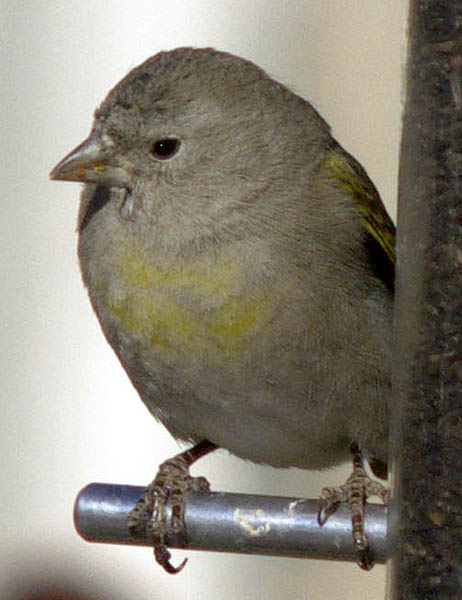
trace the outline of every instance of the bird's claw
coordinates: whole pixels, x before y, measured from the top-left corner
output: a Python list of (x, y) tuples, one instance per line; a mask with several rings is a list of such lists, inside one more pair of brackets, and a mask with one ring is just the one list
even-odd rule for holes
[(157, 563), (162, 566), (165, 571), (170, 574), (177, 574), (183, 569), (186, 564), (188, 560), (186, 557), (178, 567), (174, 567), (170, 561), (171, 557), (171, 554), (165, 545), (159, 544), (154, 546), (154, 555)]
[(176, 574), (183, 569), (188, 559), (185, 559), (177, 568), (170, 563), (171, 555), (166, 545), (167, 537), (167, 504), (170, 509), (170, 517), (169, 524), (177, 542), (184, 543), (186, 538), (184, 516), (186, 494), (190, 492), (206, 492), (210, 490), (209, 482), (203, 477), (192, 477), (189, 472), (190, 465), (199, 458), (214, 449), (214, 445), (209, 442), (204, 441), (192, 448), (175, 456), (161, 464), (153, 481), (145, 490), (133, 509), (129, 513), (127, 524), (129, 532), (135, 536), (140, 529), (147, 528), (154, 547), (154, 554), (157, 562), (170, 574)]
[(365, 518), (364, 511), (366, 500), (371, 497), (378, 496), (383, 502), (387, 502), (387, 488), (379, 482), (371, 479), (365, 471), (361, 455), (357, 447), (352, 447), (353, 459), (353, 472), (344, 484), (340, 486), (323, 488), (320, 499), (320, 507), (318, 513), (318, 522), (321, 527), (337, 509), (340, 503), (347, 503), (351, 518), (352, 527), (353, 547), (358, 557), (358, 565), (365, 570), (371, 570), (375, 562), (368, 544), (364, 522)]

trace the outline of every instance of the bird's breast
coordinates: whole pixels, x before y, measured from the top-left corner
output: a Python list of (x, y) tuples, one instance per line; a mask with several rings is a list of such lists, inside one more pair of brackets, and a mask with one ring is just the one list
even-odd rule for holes
[(230, 357), (246, 348), (258, 333), (273, 311), (268, 292), (260, 286), (251, 284), (246, 268), (240, 263), (225, 259), (201, 260), (180, 259), (172, 264), (162, 265), (135, 253), (121, 253), (113, 262), (112, 276), (103, 280), (96, 287), (98, 312), (113, 321), (116, 328), (143, 345), (161, 352), (206, 354), (220, 360)]

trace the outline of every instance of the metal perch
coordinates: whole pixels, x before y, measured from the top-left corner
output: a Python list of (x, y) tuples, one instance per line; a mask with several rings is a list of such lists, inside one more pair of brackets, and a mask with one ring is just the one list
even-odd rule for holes
[[(352, 549), (351, 522), (348, 510), (341, 506), (321, 528), (317, 519), (319, 500), (270, 496), (263, 496), (214, 492), (216, 493), (192, 493), (187, 496), (185, 515), (187, 543), (178, 541), (170, 528), (167, 533), (167, 546), (175, 548), (306, 558), (335, 559), (347, 561), (357, 561), (357, 556)], [(79, 494), (75, 502), (74, 518), (77, 531), (85, 540), (94, 542), (150, 546), (151, 542), (146, 532), (135, 538), (127, 531), (127, 515), (141, 495), (143, 488), (134, 486), (93, 483), (85, 487)], [(384, 505), (368, 504), (366, 510), (366, 532), (375, 561), (380, 563), (386, 561), (386, 514)], [(167, 506), (167, 524), (169, 521), (169, 511)]]

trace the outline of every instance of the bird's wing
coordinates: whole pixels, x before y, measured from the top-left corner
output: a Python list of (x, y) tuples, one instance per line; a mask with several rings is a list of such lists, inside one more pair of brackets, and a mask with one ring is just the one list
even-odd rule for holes
[(336, 143), (326, 155), (322, 167), (323, 171), (328, 178), (333, 180), (353, 198), (357, 209), (365, 228), (365, 245), (370, 255), (371, 263), (376, 273), (386, 284), (390, 291), (394, 291), (394, 267), (396, 258), (395, 251), (395, 227), (384, 206), (374, 185), (361, 165)]
[[(384, 206), (374, 185), (361, 165), (336, 143), (330, 150), (324, 159), (322, 167), (326, 176), (333, 180), (353, 198), (366, 232), (364, 243), (369, 254), (371, 264), (377, 275), (384, 281), (391, 293), (394, 293), (395, 255), (395, 227)], [(368, 461), (373, 473), (378, 477), (386, 479), (387, 475), (387, 464), (371, 456)]]

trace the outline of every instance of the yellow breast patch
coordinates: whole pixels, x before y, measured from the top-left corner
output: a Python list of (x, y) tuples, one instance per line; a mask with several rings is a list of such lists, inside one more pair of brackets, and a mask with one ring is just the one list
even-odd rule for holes
[(118, 284), (106, 289), (103, 293), (105, 308), (109, 310), (123, 329), (136, 335), (144, 344), (153, 345), (170, 352), (197, 352), (225, 356), (244, 349), (267, 317), (269, 304), (266, 294), (251, 294), (242, 284), (238, 267), (230, 262), (219, 262), (215, 265), (193, 263), (184, 260), (165, 268), (143, 262), (137, 255), (122, 258), (117, 266)]

